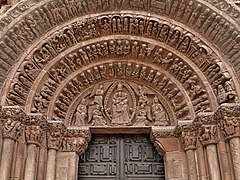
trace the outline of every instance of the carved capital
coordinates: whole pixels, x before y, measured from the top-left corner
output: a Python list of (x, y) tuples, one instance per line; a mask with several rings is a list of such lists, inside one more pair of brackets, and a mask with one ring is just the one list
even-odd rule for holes
[(66, 130), (66, 128), (63, 122), (61, 121), (48, 121), (47, 138), (47, 145), (48, 149), (54, 149), (58, 150), (60, 148), (64, 134), (64, 133)]
[(199, 138), (203, 145), (205, 146), (211, 144), (216, 144), (218, 142), (217, 131), (217, 126), (215, 125), (202, 125), (199, 130)]
[(25, 130), (25, 134), (26, 138), (28, 144), (34, 144), (38, 146), (40, 145), (42, 141), (44, 136), (44, 132), (46, 125), (46, 121), (45, 117), (41, 114), (30, 114), (26, 117), (25, 122), (26, 126)]
[(188, 120), (184, 121), (179, 121), (176, 133), (179, 134), (180, 140), (182, 143), (185, 151), (189, 150), (193, 150), (196, 149), (197, 137), (197, 126), (194, 125), (192, 120)]
[(79, 128), (73, 127), (75, 128), (68, 128), (63, 139), (62, 146), (62, 151), (71, 152), (76, 152), (80, 155), (81, 154), (87, 149), (89, 140), (90, 140), (91, 136), (91, 135), (90, 131), (88, 127), (84, 128)]
[(25, 120), (26, 115), (22, 108), (19, 106), (3, 106), (1, 110), (1, 118), (5, 120), (6, 122), (9, 118), (10, 119), (14, 121), (24, 122)]
[(181, 135), (181, 140), (184, 146), (184, 149), (185, 151), (190, 150), (194, 150), (198, 147), (196, 147), (197, 139), (197, 135), (196, 131), (183, 131)]
[(233, 103), (231, 104), (224, 104), (219, 107), (215, 114), (215, 117), (214, 117), (218, 123), (218, 126), (221, 131), (224, 135), (226, 139), (227, 140), (228, 140), (235, 137), (240, 137), (240, 106), (237, 104)]
[(24, 127), (23, 123), (26, 115), (25, 114), (23, 110), (19, 107), (17, 106), (14, 106), (10, 107), (3, 107), (2, 112), (1, 110), (1, 114), (3, 121), (3, 138), (10, 138), (16, 140), (18, 139), (22, 132)]
[(235, 137), (240, 137), (240, 117), (236, 117), (232, 116), (232, 117), (225, 116), (220, 122), (219, 125), (218, 123), (220, 129), (224, 135), (226, 139), (227, 140), (228, 140)]

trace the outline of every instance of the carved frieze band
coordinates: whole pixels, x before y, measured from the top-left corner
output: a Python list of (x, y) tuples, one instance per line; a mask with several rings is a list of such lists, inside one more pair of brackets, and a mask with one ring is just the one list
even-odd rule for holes
[(67, 129), (64, 135), (60, 149), (61, 151), (70, 152), (77, 152), (78, 154), (82, 154), (86, 149), (88, 146), (88, 142), (90, 141), (91, 137), (91, 133), (89, 129), (90, 128), (84, 127), (73, 127), (71, 128), (67, 128)]
[[(46, 120), (42, 114), (30, 114), (27, 116), (21, 108), (12, 106), (13, 107), (3, 107), (1, 110), (1, 120), (3, 120), (3, 137), (17, 140), (23, 131), (24, 125), (26, 128), (26, 135), (27, 143), (31, 143), (39, 145), (44, 135), (43, 130), (47, 131), (48, 141), (48, 148), (60, 149), (64, 151), (75, 151), (81, 153), (87, 147), (87, 143), (91, 137), (89, 127), (78, 125), (80, 124), (68, 124), (71, 126), (66, 129), (63, 121), (52, 121), (46, 122)], [(217, 143), (219, 140), (219, 129), (224, 134), (227, 140), (235, 137), (239, 137), (239, 121), (240, 107), (236, 104), (225, 104), (220, 106), (218, 110), (214, 113), (200, 113), (193, 121), (187, 120), (178, 121), (177, 125), (172, 126), (169, 124), (165, 126), (153, 126), (153, 124), (149, 124), (152, 128), (152, 141), (161, 148), (160, 138), (178, 137), (182, 140), (185, 150), (195, 149), (196, 145), (196, 138), (197, 136), (204, 146)], [(119, 103), (124, 106), (120, 106), (116, 103), (112, 103), (113, 106), (107, 115), (107, 113), (103, 116), (109, 116), (113, 123), (117, 117), (120, 123), (120, 127), (126, 124), (121, 124), (121, 117), (128, 115), (125, 108), (129, 104), (124, 101), (126, 103)], [(123, 100), (124, 94), (130, 93), (126, 91), (127, 85), (122, 82), (115, 83), (116, 87), (115, 91), (112, 89), (114, 93), (111, 96), (111, 90), (108, 97), (112, 100), (117, 102), (123, 102), (118, 99)], [(101, 96), (101, 86), (96, 90), (100, 93), (92, 97), (92, 104), (100, 106), (101, 102), (104, 102)], [(139, 105), (139, 101), (144, 104), (146, 98), (143, 91), (139, 90), (139, 95), (137, 105)], [(91, 117), (96, 116), (90, 121), (94, 121), (96, 117), (99, 118), (99, 114), (95, 114)], [(79, 113), (78, 116), (84, 117), (84, 114)], [(141, 115), (145, 115), (146, 111), (142, 111)], [(156, 98), (152, 98), (154, 104)], [(116, 111), (120, 109), (125, 111)], [(161, 111), (157, 114), (163, 114)], [(129, 115), (125, 117), (131, 118)], [(122, 121), (122, 122), (127, 123), (126, 121)], [(152, 109), (151, 112), (155, 112)], [(138, 116), (141, 120), (140, 116)]]

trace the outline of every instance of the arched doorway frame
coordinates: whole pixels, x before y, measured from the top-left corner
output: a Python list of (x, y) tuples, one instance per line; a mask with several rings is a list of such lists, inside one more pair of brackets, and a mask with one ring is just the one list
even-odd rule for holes
[[(181, 25), (187, 26), (187, 30), (192, 30), (189, 32), (194, 32), (194, 34), (197, 34), (200, 39), (205, 41), (203, 42), (210, 46), (210, 50), (214, 52), (213, 54), (222, 60), (228, 71), (231, 77), (234, 82), (235, 89), (238, 91), (239, 86), (237, 73), (239, 72), (238, 67), (238, 63), (237, 59), (239, 54), (234, 51), (237, 47), (239, 39), (238, 33), (239, 27), (238, 20), (235, 18), (239, 16), (239, 11), (235, 7), (230, 9), (227, 8), (232, 7), (232, 5), (224, 1), (217, 3), (213, 5), (209, 4), (212, 2), (202, 1), (196, 1), (190, 2), (194, 4), (196, 9), (200, 7), (200, 9), (203, 8), (201, 12), (203, 14), (208, 7), (212, 13), (216, 12), (219, 17), (215, 19), (221, 18), (227, 21), (226, 23), (229, 23), (231, 30), (227, 31), (223, 39), (223, 40), (228, 39), (226, 42), (219, 41), (217, 42), (211, 39), (210, 32), (202, 32), (200, 27), (198, 30), (195, 26), (192, 27), (184, 21), (184, 18), (180, 18), (173, 16), (173, 1), (169, 1), (171, 4), (166, 4), (165, 9), (160, 9), (160, 15), (168, 18), (163, 18), (163, 20), (167, 20), (169, 22), (174, 22), (175, 25)], [(19, 80), (17, 75), (22, 75), (18, 73), (22, 71), (20, 67), (22, 62), (17, 60), (22, 54), (21, 50), (19, 51), (19, 47), (15, 49), (8, 45), (9, 42), (11, 43), (11, 36), (10, 41), (8, 40), (10, 31), (15, 28), (17, 29), (20, 24), (16, 23), (15, 19), (19, 20), (19, 22), (25, 22), (25, 18), (29, 16), (33, 12), (36, 10), (40, 12), (43, 8), (47, 8), (50, 6), (46, 0), (40, 3), (35, 2), (33, 3), (29, 1), (23, 1), (16, 5), (7, 13), (1, 18), (1, 30), (2, 28), (1, 37), (2, 43), (4, 51), (3, 53), (10, 57), (3, 56), (1, 57), (8, 58), (8, 60), (2, 62), (2, 67), (1, 68), (3, 73), (1, 73), (1, 81), (3, 82), (6, 77), (4, 73), (9, 75), (2, 90), (2, 97), (1, 105), (4, 106), (8, 105), (13, 107), (9, 107), (14, 109), (13, 105), (16, 105), (16, 104), (7, 102), (8, 96), (9, 94), (13, 95), (10, 97), (13, 97), (16, 92), (19, 95), (16, 89), (12, 88), (15, 84), (15, 78)], [(207, 115), (207, 122), (204, 121), (203, 132), (205, 127), (207, 131), (212, 129), (214, 133), (215, 131), (216, 127), (211, 125), (215, 124), (211, 120), (212, 115)], [(187, 145), (189, 145), (189, 136), (192, 135), (195, 137), (196, 133), (191, 133), (197, 126), (199, 129), (199, 124), (202, 125), (201, 123), (196, 123), (189, 131), (187, 128), (187, 133), (175, 133), (180, 134), (184, 137), (188, 138), (188, 141), (184, 142)], [(6, 114), (5, 115), (3, 111), (3, 119), (9, 119), (23, 122), (19, 118), (23, 116), (18, 116), (19, 112), (15, 112)], [(238, 130), (234, 131), (237, 126), (233, 124), (233, 135), (227, 131), (227, 141), (228, 141), (236, 136), (237, 138), (239, 135)], [(39, 147), (39, 139), (29, 139), (30, 137), (26, 135), (27, 143), (29, 146), (33, 144)], [(181, 122), (185, 125), (189, 123), (191, 124), (193, 119), (203, 119), (201, 115), (196, 115), (191, 117), (189, 122), (185, 122), (183, 118), (183, 120), (178, 122), (181, 128)], [(143, 7), (145, 13), (142, 10), (140, 14), (147, 14), (145, 12), (151, 12), (154, 11), (152, 4), (146, 4), (148, 5)], [(5, 139), (9, 138), (14, 140), (18, 139), (18, 134), (13, 134), (15, 135), (3, 133)], [(27, 121), (26, 125), (26, 132), (32, 129), (32, 127), (39, 126), (36, 122), (32, 124)], [(218, 116), (216, 117), (220, 117), (223, 122), (228, 121), (233, 121), (227, 116)], [(205, 146), (212, 144), (217, 144), (214, 142), (215, 136), (211, 139), (213, 140), (202, 144)], [(49, 28), (47, 27), (43, 27), (47, 31), (42, 32), (40, 37), (44, 37), (41, 39), (45, 39), (46, 36), (41, 36), (46, 32), (50, 29), (54, 29), (54, 27)], [(24, 107), (25, 110), (28, 109), (27, 113), (30, 113), (32, 109), (27, 103)], [(187, 13), (187, 7), (191, 8), (190, 3), (186, 1), (186, 7), (182, 6)], [(218, 107), (213, 105), (212, 112), (217, 111)], [(62, 19), (57, 19), (56, 23), (63, 24)], [(134, 4), (131, 4), (133, 10), (140, 13), (139, 9), (136, 11)], [(10, 67), (14, 65), (15, 64), (17, 65), (11, 69), (9, 73), (6, 73)], [(233, 116), (236, 120), (236, 114), (235, 110), (230, 116)], [(164, 129), (163, 134), (168, 134), (168, 128)], [(4, 127), (8, 127), (10, 125), (4, 121)], [(239, 170), (238, 172), (236, 168), (235, 172), (235, 176), (238, 177)], [(68, 20), (76, 18), (70, 15)], [(191, 150), (195, 148), (191, 147), (184, 150)], [(90, 11), (86, 13), (92, 14), (91, 9), (87, 9)], [(217, 19), (216, 22), (214, 17), (211, 21), (217, 23)], [(11, 130), (11, 129), (6, 128), (2, 130), (7, 133), (6, 129)], [(209, 174), (217, 179), (214, 175), (218, 173)], [(37, 38), (35, 39), (31, 41), (37, 43)], [(56, 143), (53, 149), (58, 149)], [(188, 176), (195, 178), (196, 174)], [(37, 114), (33, 115), (30, 116), (43, 116)], [(16, 126), (20, 124), (15, 124), (13, 123), (12, 126)], [(17, 119), (13, 118), (17, 113)], [(18, 58), (13, 57), (16, 53)], [(34, 173), (30, 173), (30, 175), (35, 176)], [(157, 17), (153, 12), (152, 16)], [(111, 8), (116, 5), (111, 4)], [(41, 29), (41, 24), (37, 27)], [(28, 159), (28, 164), (32, 162)], [(213, 148), (211, 149), (214, 150), (213, 146), (207, 149)], [(222, 10), (221, 8), (223, 4), (224, 8)], [(3, 143), (9, 143), (7, 140)], [(191, 156), (192, 153), (186, 153)], [(234, 176), (229, 174), (225, 176), (229, 176)], [(115, 7), (117, 11), (119, 7)], [(27, 51), (31, 52), (31, 48)], [(237, 98), (239, 95), (239, 91), (237, 94)], [(233, 34), (233, 37), (228, 33)], [(206, 51), (208, 56), (209, 51)], [(58, 135), (53, 136), (58, 138)], [(26, 58), (24, 55), (22, 59)], [(24, 46), (30, 47), (25, 44)], [(51, 26), (52, 22), (49, 22)], [(231, 49), (233, 46), (233, 52)], [(18, 105), (22, 103), (20, 99), (20, 103)], [(30, 170), (27, 167), (26, 170)], [(16, 59), (17, 63), (14, 62)], [(34, 127), (32, 130), (35, 131)], [(55, 30), (59, 31), (57, 28)], [(215, 102), (211, 104), (216, 104)], [(12, 144), (10, 142), (9, 146)], [(192, 159), (190, 157), (190, 162)], [(214, 166), (219, 166), (215, 164)], [(47, 17), (46, 21), (49, 18)], [(13, 94), (11, 94), (12, 92), (13, 89)], [(224, 123), (221, 124), (224, 126)], [(185, 129), (183, 128), (185, 132), (186, 129)], [(31, 43), (32, 49), (33, 47)], [(229, 78), (227, 75), (227, 79)], [(160, 135), (162, 136), (164, 137), (164, 135)], [(223, 11), (224, 13), (220, 12)], [(179, 23), (175, 22), (178, 21)], [(194, 142), (194, 140), (191, 141)], [(234, 154), (234, 152), (231, 153)], [(3, 46), (6, 45), (8, 46)], [(9, 174), (11, 173), (6, 173)], [(29, 173), (24, 173), (27, 174)], [(27, 177), (30, 178), (32, 177)], [(64, 5), (65, 8), (65, 4)]]

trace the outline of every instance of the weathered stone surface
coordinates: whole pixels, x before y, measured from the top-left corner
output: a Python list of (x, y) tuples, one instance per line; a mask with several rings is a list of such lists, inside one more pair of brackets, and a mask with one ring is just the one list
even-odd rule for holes
[(188, 178), (187, 160), (186, 159), (185, 153), (176, 151), (174, 152), (175, 151), (167, 153), (166, 154), (166, 159), (165, 157), (166, 165), (165, 163), (166, 169), (166, 179), (172, 180), (176, 179), (177, 180), (187, 180)]
[(63, 180), (73, 180), (77, 178), (77, 172), (76, 170), (78, 166), (79, 156), (74, 152), (59, 152), (57, 155), (57, 164), (56, 175), (56, 179)]
[(85, 1), (81, 0), (52, 0), (48, 1), (28, 0), (0, 0), (0, 84), (1, 88), (0, 113), (0, 179), (50, 179), (77, 179), (78, 157), (87, 149), (92, 133), (129, 134), (149, 133), (152, 142), (160, 154), (164, 156), (166, 179), (238, 179), (240, 175), (240, 117), (239, 99), (240, 95), (240, 18), (239, 3), (232, 0), (130, 0)]

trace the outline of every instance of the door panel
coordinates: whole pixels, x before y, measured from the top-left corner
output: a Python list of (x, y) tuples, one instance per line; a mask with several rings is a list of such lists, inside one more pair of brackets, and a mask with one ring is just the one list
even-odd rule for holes
[(111, 179), (120, 180), (124, 179), (129, 180), (146, 179), (157, 180), (164, 179), (164, 173), (163, 160), (154, 147), (151, 143), (147, 135), (97, 135), (93, 136), (92, 140), (88, 148), (84, 154), (80, 157), (79, 166), (79, 179)]

